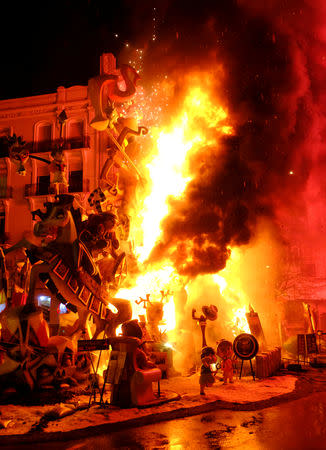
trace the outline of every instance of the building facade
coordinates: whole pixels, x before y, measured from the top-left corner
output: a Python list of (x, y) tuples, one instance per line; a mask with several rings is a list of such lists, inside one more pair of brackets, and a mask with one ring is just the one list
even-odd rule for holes
[(63, 145), (67, 175), (69, 186), (66, 191), (75, 195), (76, 199), (83, 205), (88, 194), (96, 187), (101, 161), (101, 137), (98, 131), (89, 126), (93, 114), (93, 109), (88, 98), (87, 86), (74, 86), (69, 88), (59, 87), (54, 94), (7, 100), (0, 101), (0, 139), (1, 143), (0, 164), (0, 235), (6, 235), (8, 243), (13, 244), (23, 237), (24, 232), (32, 229), (33, 224), (31, 211), (42, 208), (44, 202), (53, 200), (54, 193), (50, 185), (50, 178), (49, 165), (40, 160), (30, 158), (25, 165), (26, 169), (25, 176), (20, 175), (17, 170), (17, 166), (9, 159), (8, 149), (5, 143), (5, 137), (14, 135), (22, 137), (30, 154), (51, 161), (51, 150), (58, 146), (60, 135), (60, 125), (58, 119), (59, 114), (64, 110), (67, 117), (63, 130)]
[[(56, 93), (0, 101), (0, 245), (5, 248), (15, 244), (23, 238), (31, 239), (35, 221), (32, 212), (38, 210), (45, 211), (45, 203), (54, 201), (58, 192), (51, 163), (53, 150), (63, 149), (67, 186), (60, 184), (60, 193), (73, 194), (76, 205), (81, 211), (83, 220), (93, 213), (98, 211), (96, 202), (91, 202), (101, 181), (112, 186), (103, 174), (103, 170), (108, 164), (108, 150), (112, 144), (112, 133), (104, 133), (105, 129), (97, 127), (98, 122), (99, 104), (102, 108), (102, 88), (96, 84), (99, 77), (95, 77), (95, 91), (88, 86), (58, 87)], [(126, 96), (132, 96), (135, 92), (135, 83), (127, 76), (136, 77), (134, 69), (125, 66), (121, 70), (116, 68), (116, 60), (112, 54), (102, 54), (100, 61), (100, 81), (107, 78), (114, 84), (113, 94), (123, 103)], [(23, 304), (27, 289), (29, 260), (23, 251), (15, 251), (7, 255), (6, 262), (9, 278), (8, 301), (13, 304), (14, 292)], [(58, 324), (59, 303), (39, 280), (35, 292), (40, 307), (46, 302), (49, 324), (56, 328)], [(25, 142), (13, 152), (7, 140), (15, 136)], [(140, 135), (138, 128), (133, 130), (124, 123), (122, 130)], [(122, 158), (129, 158), (124, 152), (125, 140), (117, 144), (122, 153)], [(0, 311), (6, 306), (0, 300)], [(54, 171), (61, 171), (61, 167), (56, 165)], [(116, 166), (112, 165), (114, 177), (118, 178), (114, 171)], [(105, 104), (101, 114), (106, 115)], [(118, 199), (119, 188), (115, 194)], [(123, 256), (125, 250), (121, 248)]]
[[(13, 245), (32, 232), (35, 222), (30, 212), (40, 209), (44, 210), (44, 203), (54, 201), (55, 197), (54, 187), (50, 182), (50, 165), (42, 160), (52, 161), (51, 151), (62, 144), (66, 167), (67, 186), (66, 192), (73, 195), (81, 211), (89, 209), (88, 196), (98, 185), (99, 175), (107, 157), (108, 137), (89, 125), (95, 114), (88, 93), (88, 86), (73, 86), (68, 88), (58, 87), (56, 93), (0, 101), (0, 245), (7, 247)], [(24, 146), (31, 157), (23, 164), (26, 170), (24, 175), (18, 172), (18, 167), (9, 156), (7, 137), (20, 136), (26, 144)], [(55, 327), (59, 320), (58, 313), (59, 302), (51, 300), (51, 295), (42, 283), (37, 283), (36, 292), (40, 306), (46, 305), (44, 310), (48, 319)], [(16, 280), (23, 271), (22, 266), (26, 258), (23, 252), (14, 252), (9, 254), (6, 260), (10, 283), (9, 289), (16, 291), (20, 283)], [(66, 119), (64, 125), (60, 126), (59, 115), (64, 111)], [(0, 312), (6, 305), (0, 304)]]

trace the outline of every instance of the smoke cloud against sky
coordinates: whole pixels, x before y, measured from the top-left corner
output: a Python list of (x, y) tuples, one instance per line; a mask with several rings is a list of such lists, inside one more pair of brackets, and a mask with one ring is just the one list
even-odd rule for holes
[[(160, 242), (153, 250), (150, 260), (157, 261), (165, 257), (171, 258), (181, 274), (193, 276), (203, 273), (213, 273), (223, 268), (228, 257), (228, 246), (247, 244), (255, 233), (257, 220), (263, 216), (278, 224), (281, 237), (286, 240), (308, 240), (306, 227), (320, 244), (324, 225), (325, 167), (323, 136), (325, 132), (325, 41), (326, 33), (325, 8), (320, 2), (292, 1), (266, 1), (263, 6), (259, 1), (204, 1), (200, 6), (183, 2), (170, 2), (160, 25), (159, 38), (148, 46), (144, 78), (158, 76), (163, 69), (175, 82), (171, 109), (178, 107), (184, 93), (182, 74), (197, 70), (215, 72), (219, 66), (223, 66), (223, 83), (216, 82), (216, 99), (222, 99), (235, 125), (237, 139), (226, 140), (211, 152), (205, 168), (198, 168), (182, 199), (171, 201), (172, 214), (163, 221), (163, 234)], [(185, 265), (183, 260), (190, 251), (193, 261)]]

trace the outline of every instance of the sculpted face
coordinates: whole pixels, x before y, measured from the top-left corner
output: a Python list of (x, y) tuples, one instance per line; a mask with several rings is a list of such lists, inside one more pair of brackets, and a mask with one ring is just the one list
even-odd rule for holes
[(232, 343), (228, 341), (224, 340), (223, 340), (218, 344), (217, 349), (217, 351), (216, 352), (219, 357), (223, 359), (229, 358), (232, 356), (233, 352), (233, 350)]
[(116, 220), (113, 218), (109, 218), (105, 220), (105, 231), (109, 231), (113, 230), (116, 224)]
[(45, 219), (36, 223), (34, 227), (34, 235), (40, 237), (45, 237), (53, 241), (57, 237), (59, 228), (66, 226), (69, 220), (69, 212), (63, 206), (57, 206), (59, 207), (54, 207), (48, 217)]
[(10, 159), (14, 164), (18, 166), (17, 171), (19, 174), (24, 176), (26, 174), (26, 170), (24, 165), (26, 164), (29, 158), (29, 151), (26, 149), (19, 147), (13, 147), (10, 149), (10, 153), (9, 155)]

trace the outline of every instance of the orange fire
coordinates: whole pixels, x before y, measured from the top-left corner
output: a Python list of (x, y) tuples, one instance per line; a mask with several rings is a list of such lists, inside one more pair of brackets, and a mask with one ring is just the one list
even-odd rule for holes
[(237, 274), (237, 265), (240, 259), (240, 252), (235, 248), (231, 250), (231, 254), (226, 266), (219, 274), (214, 274), (212, 278), (218, 285), (222, 296), (228, 306), (228, 311), (230, 319), (227, 325), (228, 325), (232, 332), (233, 336), (237, 336), (240, 332), (250, 333), (250, 329), (246, 317), (246, 315), (250, 301), (246, 294), (243, 290)]
[[(212, 138), (210, 133), (205, 134), (205, 130), (213, 129), (221, 136), (234, 133), (225, 109), (211, 100), (207, 86), (203, 88), (198, 85), (189, 86), (180, 113), (169, 127), (151, 130), (152, 138), (152, 149), (151, 153), (145, 162), (143, 171), (147, 180), (147, 191), (139, 205), (132, 213), (132, 237), (134, 250), (139, 264), (143, 264), (142, 273), (134, 282), (132, 288), (122, 289), (117, 293), (117, 297), (122, 297), (132, 301), (134, 319), (146, 314), (143, 303), (137, 304), (140, 298), (145, 298), (146, 294), (150, 294), (150, 301), (160, 301), (160, 291), (169, 290), (172, 294), (164, 306), (164, 320), (160, 327), (168, 332), (174, 329), (176, 322), (173, 293), (181, 285), (186, 286), (189, 296), (196, 302), (196, 294), (195, 283), (187, 287), (187, 281), (182, 279), (169, 261), (162, 261), (160, 267), (149, 267), (146, 261), (155, 244), (160, 240), (161, 230), (160, 225), (163, 218), (170, 214), (168, 198), (180, 198), (191, 178), (191, 174), (189, 170), (189, 158), (205, 145), (219, 145)], [(226, 268), (219, 274), (204, 276), (206, 282), (214, 285), (229, 306), (230, 326), (235, 334), (249, 331), (245, 316), (246, 308), (249, 302), (232, 276), (232, 267), (235, 263), (237, 256), (236, 250), (232, 250), (230, 260)], [(199, 78), (208, 80), (208, 75)]]

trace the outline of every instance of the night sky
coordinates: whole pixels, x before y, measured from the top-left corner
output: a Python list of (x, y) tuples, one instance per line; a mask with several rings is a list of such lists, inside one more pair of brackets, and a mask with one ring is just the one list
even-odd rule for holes
[[(8, 1), (2, 3), (0, 35), (1, 49), (1, 76), (0, 99), (14, 98), (55, 92), (58, 86), (87, 85), (87, 80), (99, 72), (99, 57), (104, 52), (111, 52), (118, 56), (127, 42), (143, 43), (151, 32), (153, 7), (154, 2), (142, 1), (137, 14), (134, 1), (85, 0), (57, 0), (41, 1), (37, 0), (29, 2)], [(118, 33), (119, 37), (114, 36)]]

